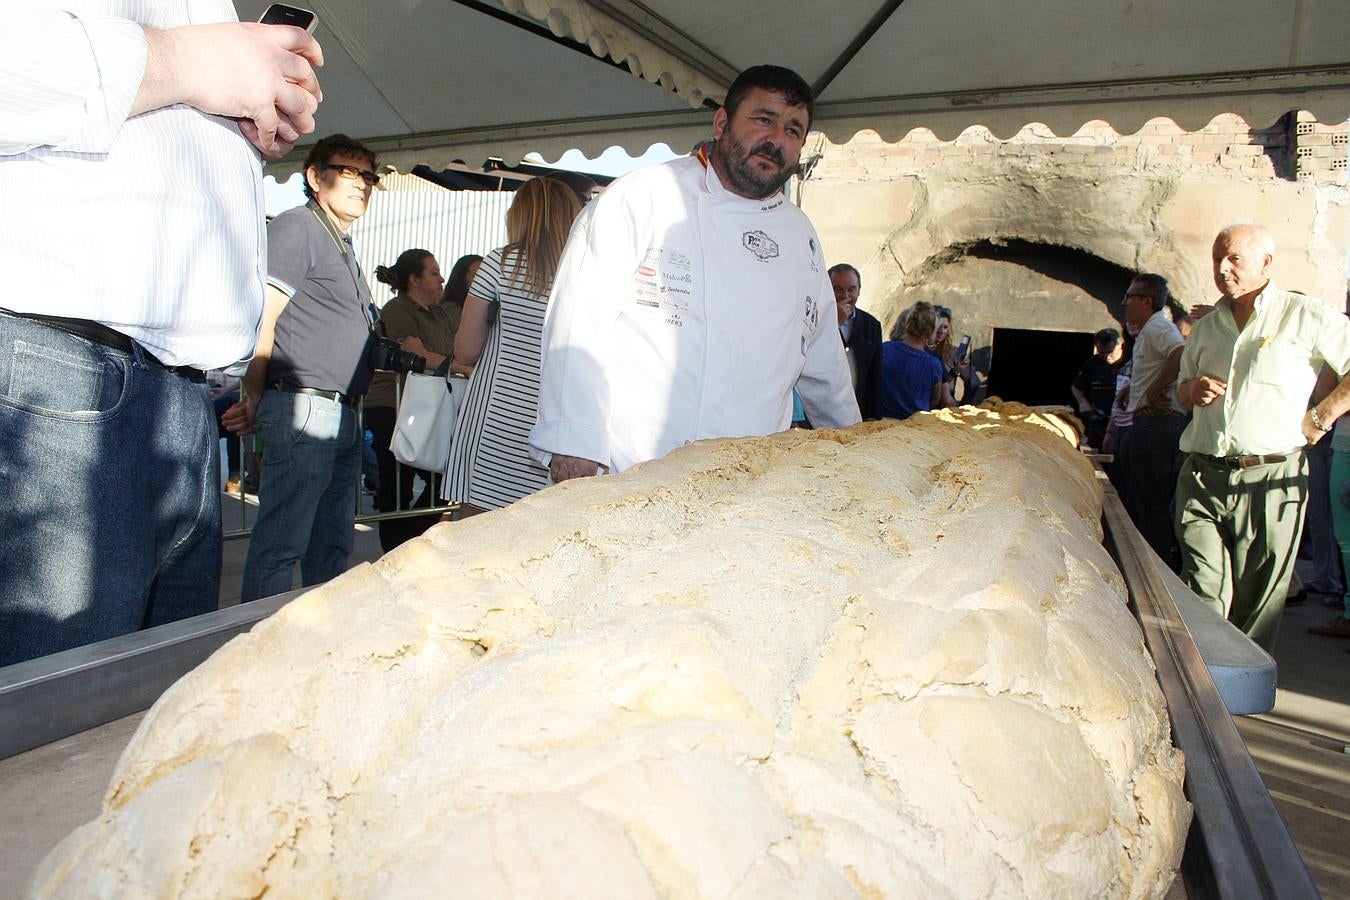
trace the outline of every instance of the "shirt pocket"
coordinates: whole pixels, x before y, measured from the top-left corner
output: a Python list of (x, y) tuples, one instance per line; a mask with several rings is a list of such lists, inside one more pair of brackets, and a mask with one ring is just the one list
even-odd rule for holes
[(1258, 348), (1253, 360), (1249, 378), (1252, 382), (1270, 388), (1294, 390), (1296, 386), (1302, 384), (1311, 372), (1307, 353), (1286, 342), (1272, 342)]

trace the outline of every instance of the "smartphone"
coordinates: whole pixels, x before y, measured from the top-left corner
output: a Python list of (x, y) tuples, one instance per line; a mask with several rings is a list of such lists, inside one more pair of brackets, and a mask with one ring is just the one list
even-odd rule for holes
[(274, 24), (289, 25), (301, 28), (312, 35), (317, 25), (317, 17), (315, 13), (305, 9), (278, 3), (272, 3), (263, 13), (258, 21), (263, 24)]
[(971, 340), (971, 336), (967, 334), (963, 336), (955, 352), (955, 359), (964, 359), (970, 347)]

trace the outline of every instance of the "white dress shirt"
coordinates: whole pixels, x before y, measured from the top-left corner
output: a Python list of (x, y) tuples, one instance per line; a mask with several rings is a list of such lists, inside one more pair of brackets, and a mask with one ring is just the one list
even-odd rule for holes
[[(1173, 352), (1184, 347), (1185, 343), (1174, 323), (1160, 310), (1152, 314), (1135, 338), (1130, 392), (1127, 409), (1132, 413), (1145, 404), (1144, 395)], [(1160, 402), (1178, 413), (1184, 412), (1176, 397), (1177, 380), (1175, 378), (1160, 395)]]
[(764, 200), (747, 200), (724, 189), (714, 169), (693, 156), (624, 175), (583, 211), (575, 223), (556, 278), (545, 323), (539, 419), (530, 439), (542, 459), (553, 452), (590, 459), (616, 472), (701, 438), (763, 435), (787, 429), (792, 416), (792, 389), (796, 386), (810, 420), (819, 427), (848, 426), (860, 418), (837, 326), (837, 312), (818, 237), (806, 216), (780, 193)]
[(0, 31), (0, 190), (6, 216), (0, 226), (0, 306), (15, 311), (94, 320), (132, 337), (166, 364), (220, 370), (250, 357), (261, 313), (265, 270), (265, 239), (260, 157), (232, 120), (178, 105), (127, 118), (144, 74), (147, 46), (141, 24), (159, 28), (237, 20), (233, 6), (226, 0), (36, 0), (7, 6), (5, 29)]

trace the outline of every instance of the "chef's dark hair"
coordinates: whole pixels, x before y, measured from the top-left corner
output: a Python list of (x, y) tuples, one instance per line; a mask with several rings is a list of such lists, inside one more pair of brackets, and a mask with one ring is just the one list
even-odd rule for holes
[(735, 80), (728, 90), (723, 106), (728, 115), (733, 115), (746, 94), (755, 88), (781, 94), (790, 105), (806, 107), (808, 115), (808, 129), (813, 115), (813, 95), (810, 87), (804, 79), (795, 72), (784, 67), (772, 65), (757, 65), (744, 70)]

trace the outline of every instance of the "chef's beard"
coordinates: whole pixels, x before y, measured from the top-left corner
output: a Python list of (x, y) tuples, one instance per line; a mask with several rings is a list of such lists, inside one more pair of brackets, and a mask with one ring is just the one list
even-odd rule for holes
[[(743, 144), (725, 136), (714, 143), (713, 155), (718, 164), (719, 175), (725, 176), (731, 188), (738, 194), (755, 199), (764, 199), (778, 192), (791, 176), (795, 167), (787, 166), (781, 150), (765, 142), (747, 151)], [(759, 153), (769, 156), (781, 167), (777, 172), (763, 172), (750, 164), (750, 157)]]

